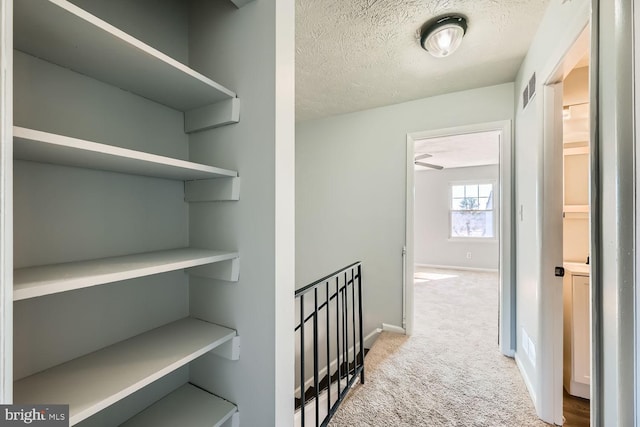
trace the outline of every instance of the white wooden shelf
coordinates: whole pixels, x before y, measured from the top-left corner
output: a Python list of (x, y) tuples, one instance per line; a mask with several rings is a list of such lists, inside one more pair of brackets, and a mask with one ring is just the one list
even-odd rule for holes
[(21, 0), (14, 3), (14, 48), (96, 79), (181, 111), (187, 111), (236, 97), (235, 93), (115, 27), (65, 0)]
[(238, 173), (234, 171), (137, 151), (59, 135), (20, 127), (14, 127), (14, 159), (116, 172), (161, 178), (181, 180), (194, 180), (225, 177), (237, 177)]
[(573, 220), (588, 220), (589, 218), (589, 213), (587, 212), (564, 212), (564, 219)]
[(238, 257), (238, 252), (230, 252), (184, 248), (180, 249), (169, 250), (75, 262), (23, 268), (14, 270), (14, 300), (20, 300), (104, 284), (124, 280), (230, 260)]
[(580, 142), (588, 142), (590, 139), (590, 132), (588, 131), (583, 131), (581, 132), (568, 132), (564, 133), (563, 138), (563, 142), (565, 143)]
[(192, 427), (219, 427), (236, 413), (236, 406), (231, 403), (190, 384), (186, 384), (176, 390), (124, 423), (120, 427), (173, 427), (177, 426)]
[(566, 213), (588, 213), (589, 211), (589, 205), (564, 205), (563, 210)]
[(186, 318), (152, 330), (137, 336), (17, 381), (14, 384), (14, 403), (22, 403), (45, 402), (51, 404), (70, 404), (70, 425), (74, 425), (208, 352), (237, 334), (234, 330), (192, 318)]
[(590, 150), (589, 146), (583, 146), (579, 147), (565, 148), (563, 150), (563, 155), (567, 156), (568, 155), (586, 155), (590, 154)]

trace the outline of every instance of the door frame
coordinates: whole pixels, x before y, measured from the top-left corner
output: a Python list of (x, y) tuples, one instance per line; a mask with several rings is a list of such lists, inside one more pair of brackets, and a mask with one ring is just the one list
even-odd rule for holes
[(498, 213), (499, 241), (499, 268), (500, 272), (499, 301), (499, 346), (502, 353), (510, 357), (514, 355), (516, 346), (515, 285), (515, 247), (514, 214), (515, 191), (513, 167), (514, 160), (512, 120), (499, 121), (466, 125), (442, 129), (408, 133), (406, 139), (406, 207), (405, 248), (403, 260), (403, 327), (408, 335), (412, 335), (414, 324), (414, 197), (415, 193), (414, 174), (414, 155), (415, 141), (423, 139), (492, 131), (500, 131), (500, 170), (499, 174), (500, 188), (500, 208)]
[(13, 0), (3, 0), (0, 6), (0, 234), (1, 238), (0, 245), (0, 404), (10, 404), (13, 400)]

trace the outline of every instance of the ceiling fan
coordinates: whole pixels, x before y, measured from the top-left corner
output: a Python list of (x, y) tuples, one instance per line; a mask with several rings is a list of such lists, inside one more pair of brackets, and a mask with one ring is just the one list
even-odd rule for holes
[(426, 154), (422, 154), (415, 156), (414, 163), (416, 165), (425, 167), (438, 170), (443, 170), (444, 168), (443, 166), (419, 161), (428, 158), (433, 157), (432, 155), (428, 154), (424, 153)]

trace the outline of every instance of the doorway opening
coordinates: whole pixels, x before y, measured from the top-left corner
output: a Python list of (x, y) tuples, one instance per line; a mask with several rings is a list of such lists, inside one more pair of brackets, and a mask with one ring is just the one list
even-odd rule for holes
[(404, 263), (404, 324), (407, 334), (412, 334), (414, 322), (414, 282), (434, 280), (435, 275), (449, 273), (428, 270), (433, 268), (498, 272), (497, 341), (503, 354), (512, 356), (515, 345), (514, 309), (515, 297), (512, 264), (512, 180), (511, 121), (504, 121), (410, 134), (407, 137), (407, 190), (406, 247)]
[(591, 352), (591, 317), (590, 254), (590, 124), (589, 51), (590, 29), (586, 28), (560, 62), (544, 86), (544, 133), (542, 223), (542, 255), (541, 317), (540, 345), (543, 361), (540, 374), (540, 416), (558, 425), (577, 426), (590, 426)]
[(589, 426), (590, 410), (590, 353), (591, 349), (590, 336), (590, 288), (589, 284), (590, 268), (589, 201), (590, 170), (589, 149), (589, 121), (590, 117), (589, 88), (589, 56), (587, 52), (565, 78), (562, 85), (563, 121), (563, 215), (562, 228), (563, 266), (565, 270), (563, 285), (563, 415), (566, 426)]

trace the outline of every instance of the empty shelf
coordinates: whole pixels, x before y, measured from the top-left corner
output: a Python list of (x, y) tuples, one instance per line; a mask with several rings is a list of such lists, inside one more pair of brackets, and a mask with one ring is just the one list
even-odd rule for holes
[(237, 177), (237, 172), (206, 165), (171, 158), (103, 144), (20, 127), (14, 127), (14, 155), (15, 159), (123, 173), (161, 178), (183, 180), (192, 180), (225, 177)]
[(563, 208), (563, 212), (568, 213), (588, 213), (589, 211), (589, 205), (564, 205)]
[(238, 253), (232, 252), (184, 248), (130, 255), (67, 263), (22, 268), (14, 270), (14, 300), (19, 300), (119, 281), (218, 262), (229, 260), (238, 257)]
[(46, 402), (52, 404), (70, 404), (70, 424), (74, 425), (206, 353), (236, 335), (234, 330), (192, 318), (185, 318), (49, 369), (14, 382), (14, 403)]
[(14, 3), (14, 45), (16, 49), (123, 89), (181, 111), (186, 111), (235, 97), (235, 93), (115, 27), (65, 0), (21, 0)]
[(177, 426), (192, 427), (219, 427), (237, 411), (236, 406), (231, 403), (190, 384), (185, 384), (121, 425), (121, 427), (173, 427)]

